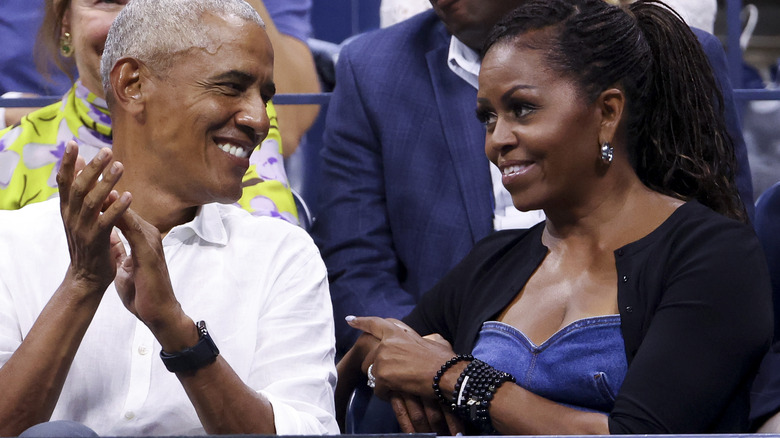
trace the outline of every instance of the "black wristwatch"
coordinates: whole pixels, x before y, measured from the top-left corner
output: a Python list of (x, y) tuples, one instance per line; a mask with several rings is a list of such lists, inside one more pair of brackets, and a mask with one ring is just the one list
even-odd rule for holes
[(214, 362), (219, 354), (219, 350), (213, 341), (209, 334), (204, 321), (200, 321), (196, 323), (199, 334), (199, 340), (196, 345), (176, 353), (168, 353), (161, 350), (160, 356), (165, 366), (170, 372), (193, 371)]

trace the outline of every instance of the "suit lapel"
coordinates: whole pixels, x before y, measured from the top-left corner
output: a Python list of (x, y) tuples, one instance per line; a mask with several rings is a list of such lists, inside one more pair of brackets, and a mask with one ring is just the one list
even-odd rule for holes
[(449, 50), (449, 38), (445, 38), (443, 43), (426, 54), (427, 63), (441, 120), (444, 136), (450, 153), (463, 203), (467, 214), (473, 241), (479, 240), (492, 231), (493, 203), (492, 189), (489, 171), (489, 163), (484, 152), (484, 128), (479, 124), (474, 115), (474, 110), (476, 103), (476, 90), (452, 72), (446, 64)]

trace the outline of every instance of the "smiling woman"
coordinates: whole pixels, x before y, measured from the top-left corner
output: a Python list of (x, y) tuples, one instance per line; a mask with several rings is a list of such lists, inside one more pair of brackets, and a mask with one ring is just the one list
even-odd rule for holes
[[(101, 148), (112, 146), (112, 122), (104, 97), (104, 87), (100, 75), (100, 62), (107, 33), (113, 21), (129, 0), (46, 0), (46, 13), (39, 40), (45, 47), (42, 55), (54, 61), (64, 71), (71, 71), (74, 64), (77, 68), (79, 78), (62, 101), (39, 110), (24, 118), (21, 123), (0, 132), (0, 209), (17, 209), (29, 204), (45, 200), (57, 194), (57, 185), (54, 177), (61, 161), (64, 148), (68, 141), (75, 140), (79, 143), (81, 155), (89, 162)], [(239, 148), (248, 155), (249, 166), (243, 177), (243, 193), (237, 204), (254, 214), (278, 217), (297, 224), (297, 212), (284, 168), (280, 145), (281, 139), (273, 105), (269, 102), (267, 110), (270, 121), (266, 139), (262, 143)], [(160, 47), (168, 47), (167, 41), (177, 41), (171, 34), (160, 40)], [(264, 91), (268, 97), (273, 96), (273, 89)]]
[(690, 29), (659, 1), (647, 0), (619, 8), (598, 0), (529, 0), (501, 21), (486, 41), (479, 78), (476, 114), (486, 127), (485, 154), (502, 170), (502, 180), (518, 210), (543, 209), (548, 219), (529, 230), (499, 231), (478, 243), (467, 257), (424, 297), (403, 323), (374, 317), (348, 318), (351, 326), (366, 332), (339, 364), (339, 401), (356, 383), (356, 378), (370, 366), (377, 396), (390, 398), (404, 431), (460, 432), (460, 420), (467, 432), (517, 435), (641, 433), (654, 434), (746, 432), (748, 425), (748, 392), (760, 360), (771, 339), (771, 303), (768, 276), (760, 247), (749, 225), (734, 183), (734, 149), (725, 129), (718, 90), (704, 53)]

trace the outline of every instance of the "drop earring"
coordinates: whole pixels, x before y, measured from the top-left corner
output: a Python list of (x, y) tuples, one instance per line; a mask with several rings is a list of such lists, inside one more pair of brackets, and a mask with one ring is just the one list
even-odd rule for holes
[(600, 151), (600, 157), (602, 161), (606, 164), (612, 163), (614, 150), (608, 141), (602, 143)]
[(71, 34), (68, 32), (64, 32), (60, 39), (60, 52), (63, 57), (70, 57), (73, 55), (72, 38)]

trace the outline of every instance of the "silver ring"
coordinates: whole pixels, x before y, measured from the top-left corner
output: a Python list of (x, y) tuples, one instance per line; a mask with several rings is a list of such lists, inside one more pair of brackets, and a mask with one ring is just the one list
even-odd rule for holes
[(376, 379), (372, 372), (373, 364), (370, 364), (367, 370), (367, 376), (368, 380), (367, 381), (367, 386), (370, 388), (375, 388), (376, 384)]

